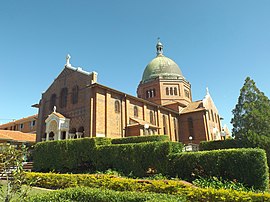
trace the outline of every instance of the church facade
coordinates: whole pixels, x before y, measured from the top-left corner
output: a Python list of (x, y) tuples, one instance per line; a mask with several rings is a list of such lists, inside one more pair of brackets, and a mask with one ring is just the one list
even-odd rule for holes
[(198, 143), (201, 141), (216, 140), (221, 139), (222, 130), (219, 113), (209, 93), (207, 93), (204, 99), (197, 101), (192, 101), (191, 85), (184, 77), (178, 65), (173, 60), (163, 55), (163, 45), (159, 41), (156, 46), (157, 51), (157, 55), (146, 67), (137, 89), (137, 97), (125, 93), (97, 83), (97, 73), (84, 71), (82, 68), (73, 67), (70, 63), (70, 58), (68, 55), (65, 67), (47, 90), (42, 94), (42, 98), (37, 106), (39, 109), (37, 127), (37, 142), (42, 141), (68, 139), (87, 137), (100, 137), (117, 138), (133, 136), (152, 135), (161, 134), (169, 136), (172, 141), (179, 141), (185, 143)]

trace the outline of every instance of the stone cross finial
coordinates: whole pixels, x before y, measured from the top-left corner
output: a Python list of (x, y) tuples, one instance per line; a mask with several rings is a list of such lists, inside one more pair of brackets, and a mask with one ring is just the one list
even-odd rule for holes
[(66, 66), (72, 66), (70, 64), (70, 60), (71, 56), (68, 54), (66, 57)]
[(53, 112), (56, 113), (56, 106), (53, 107)]
[(207, 86), (206, 89), (206, 95), (209, 95), (209, 90)]

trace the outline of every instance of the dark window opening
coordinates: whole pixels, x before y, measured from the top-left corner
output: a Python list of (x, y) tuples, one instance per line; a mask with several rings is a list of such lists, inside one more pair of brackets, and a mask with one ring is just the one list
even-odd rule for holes
[(50, 100), (50, 110), (53, 110), (54, 106), (56, 106), (56, 94), (52, 94)]
[(167, 135), (167, 126), (166, 117), (167, 116), (163, 115), (163, 129), (164, 135)]
[(134, 106), (134, 117), (138, 117), (138, 107), (136, 106)]
[(68, 90), (67, 88), (63, 88), (61, 91), (60, 96), (60, 106), (61, 108), (65, 108), (67, 106), (67, 102)]
[(155, 125), (155, 121), (154, 112), (152, 111), (150, 111), (150, 123), (154, 125)]
[(170, 88), (166, 87), (166, 95), (169, 95), (169, 89)]
[(189, 135), (190, 136), (194, 139), (194, 131), (193, 124), (193, 120), (190, 116), (188, 119), (188, 123)]
[(121, 101), (117, 100), (115, 102), (115, 113), (120, 113), (120, 102)]
[(174, 95), (175, 95), (179, 94), (177, 92), (177, 88), (175, 86), (174, 91)]
[(78, 86), (74, 86), (72, 89), (72, 104), (77, 104), (78, 102), (79, 88)]

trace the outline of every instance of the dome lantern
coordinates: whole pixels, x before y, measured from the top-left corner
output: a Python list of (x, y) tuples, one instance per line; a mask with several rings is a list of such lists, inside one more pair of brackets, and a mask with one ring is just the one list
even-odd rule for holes
[(160, 38), (158, 38), (158, 41), (156, 47), (157, 51), (157, 55), (162, 55), (163, 53), (163, 46), (161, 42), (160, 43)]

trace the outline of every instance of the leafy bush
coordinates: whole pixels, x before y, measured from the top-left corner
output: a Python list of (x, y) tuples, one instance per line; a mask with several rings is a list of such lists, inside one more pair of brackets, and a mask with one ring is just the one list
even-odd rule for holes
[[(270, 193), (264, 193), (242, 192), (231, 190), (227, 190), (221, 189), (217, 190), (212, 188), (205, 189), (201, 188), (195, 188), (185, 185), (181, 182), (168, 180), (140, 180), (120, 178), (114, 176), (102, 175), (70, 174), (56, 174), (50, 173), (46, 174), (42, 173), (28, 173), (27, 176), (31, 178), (41, 178), (36, 186), (42, 186), (40, 187), (50, 188), (50, 186), (58, 186), (58, 188), (62, 188), (74, 186), (85, 186), (102, 189), (77, 188), (57, 191), (30, 197), (27, 201), (31, 202), (40, 201), (93, 201), (97, 202), (100, 201), (104, 202), (109, 201), (155, 201), (179, 201), (183, 202), (185, 201), (210, 202), (214, 201), (215, 202), (236, 202), (234, 201), (243, 202), (253, 202), (270, 201)], [(142, 193), (145, 192), (153, 192), (169, 194), (174, 194), (175, 196), (160, 194)], [(106, 188), (113, 190), (121, 191), (123, 192), (118, 192), (106, 190), (103, 189)]]
[(121, 192), (103, 189), (77, 188), (68, 188), (70, 189), (61, 190), (48, 193), (40, 194), (35, 196), (29, 197), (28, 202), (38, 202), (42, 201), (46, 202), (55, 201), (63, 201), (82, 202), (80, 201), (87, 202), (141, 202), (145, 201), (150, 202), (177, 202), (186, 201), (182, 198), (184, 197), (162, 194), (147, 193), (129, 192)]
[(111, 140), (108, 138), (82, 138), (84, 139), (66, 140), (53, 141), (45, 142), (41, 142), (36, 144), (33, 152), (33, 157), (34, 161), (33, 168), (36, 171), (50, 171), (54, 170), (58, 172), (78, 172), (84, 170), (94, 170), (95, 168), (93, 164), (93, 157), (96, 151), (96, 147), (99, 145), (107, 145), (111, 144)]
[(195, 188), (197, 189), (192, 188), (188, 188), (188, 189), (183, 190), (182, 194), (186, 195), (187, 201), (198, 202), (250, 202), (257, 202), (270, 201), (270, 194), (268, 193), (260, 193), (246, 192), (231, 190), (219, 189), (219, 190), (211, 188), (203, 189), (205, 188)]
[(254, 187), (254, 189), (262, 190), (266, 190), (268, 188), (269, 180), (268, 166), (267, 165), (265, 152), (260, 149), (253, 149), (236, 149), (220, 150), (197, 152), (184, 153), (174, 154), (170, 156), (170, 164), (171, 168), (170, 173), (171, 176), (177, 176), (182, 179), (192, 181), (199, 177), (207, 178), (211, 176), (216, 176), (221, 177), (226, 180), (236, 181), (242, 183), (248, 187)]
[(165, 141), (169, 141), (169, 137), (166, 135), (151, 135), (147, 136), (142, 136), (130, 137), (126, 137), (122, 138), (112, 139), (112, 144), (120, 144), (137, 143), (148, 142)]
[(228, 189), (240, 191), (247, 191), (245, 192), (251, 191), (255, 191), (251, 188), (247, 188), (241, 183), (232, 181), (224, 180), (221, 178), (214, 177), (204, 178), (200, 177), (196, 179), (192, 182), (192, 183), (196, 186), (203, 188), (207, 188), (224, 189)]
[(174, 142), (152, 142), (150, 143), (121, 144), (106, 146), (102, 146), (97, 148), (96, 165), (97, 168), (102, 171), (110, 169), (117, 170), (124, 173), (126, 175), (132, 174), (134, 176), (140, 177), (158, 173), (167, 174), (168, 159), (168, 155), (172, 153), (180, 152), (184, 146), (180, 143)]

